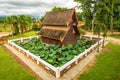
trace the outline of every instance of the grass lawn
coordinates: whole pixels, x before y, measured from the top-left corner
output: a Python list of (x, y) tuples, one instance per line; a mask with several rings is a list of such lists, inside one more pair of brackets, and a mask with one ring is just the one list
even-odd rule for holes
[(96, 64), (87, 71), (80, 75), (78, 79), (79, 80), (120, 80), (120, 45), (116, 45), (109, 43), (111, 44), (109, 44), (105, 47), (109, 49), (103, 53), (105, 54), (98, 55), (97, 58)]
[(120, 34), (116, 34), (112, 35), (107, 35), (110, 37), (116, 38), (120, 39)]
[(24, 68), (22, 68), (22, 66), (16, 62), (8, 52), (9, 51), (5, 51), (3, 47), (0, 45), (0, 80), (36, 80), (36, 79), (35, 75), (34, 77), (32, 73)]
[[(36, 36), (37, 31), (29, 31), (31, 32), (27, 32), (22, 35), (22, 37), (25, 37)], [(8, 39), (12, 39), (21, 38), (21, 35), (19, 34), (17, 35), (8, 37)]]

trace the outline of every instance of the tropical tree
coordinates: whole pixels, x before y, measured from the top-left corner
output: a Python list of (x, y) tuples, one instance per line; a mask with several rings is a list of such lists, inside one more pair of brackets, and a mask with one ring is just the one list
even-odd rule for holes
[(28, 27), (31, 26), (32, 21), (31, 17), (23, 15), (19, 15), (21, 16), (18, 16), (18, 21), (20, 28), (20, 33), (23, 34), (23, 32), (27, 30)]
[(24, 30), (25, 32), (27, 29), (28, 28), (31, 26), (32, 20), (30, 16), (26, 16), (22, 15), (18, 16), (12, 15), (13, 16), (9, 16), (5, 18), (4, 23), (4, 24), (6, 28), (7, 24), (11, 25), (11, 30), (13, 35), (18, 34), (20, 32), (22, 35)]
[[(12, 25), (10, 16), (9, 16), (7, 17), (6, 17), (3, 23), (4, 23), (4, 29), (6, 30), (7, 23), (8, 25)], [(11, 27), (12, 29), (12, 26)]]
[(13, 35), (20, 33), (19, 32), (18, 24), (18, 20), (17, 16), (10, 16), (6, 17), (6, 19), (4, 21), (4, 27), (8, 26), (7, 25), (7, 24), (11, 25), (11, 30)]
[(19, 29), (18, 22), (18, 17), (13, 15), (12, 17), (11, 15), (11, 19), (13, 26), (13, 30), (16, 32), (13, 33), (14, 35), (19, 33)]

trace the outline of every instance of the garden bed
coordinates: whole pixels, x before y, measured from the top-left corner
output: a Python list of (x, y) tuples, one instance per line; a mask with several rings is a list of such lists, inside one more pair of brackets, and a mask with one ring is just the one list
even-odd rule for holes
[[(23, 38), (11, 40), (8, 40), (8, 44), (16, 49), (21, 52), (27, 55), (27, 57), (30, 57), (33, 61), (33, 59), (38, 63), (36, 64), (41, 64), (45, 69), (49, 70), (52, 74), (56, 76), (56, 78), (58, 78), (65, 72), (80, 61), (83, 58), (96, 49), (97, 45), (97, 41), (92, 44), (91, 41), (95, 41), (96, 38), (92, 37), (86, 37), (89, 39), (85, 39), (82, 41), (83, 40), (78, 40), (76, 45), (74, 46), (70, 45), (66, 46), (63, 46), (61, 49), (59, 45), (55, 46), (56, 45), (49, 45), (43, 44), (37, 36), (35, 36), (33, 37)], [(101, 38), (99, 42), (101, 43), (100, 47), (102, 47), (102, 45), (103, 39)]]

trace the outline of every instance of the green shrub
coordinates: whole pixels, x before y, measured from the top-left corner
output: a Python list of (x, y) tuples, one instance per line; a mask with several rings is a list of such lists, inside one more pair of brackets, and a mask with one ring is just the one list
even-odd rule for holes
[(80, 27), (80, 30), (81, 36), (85, 35), (86, 33), (85, 29), (81, 29)]

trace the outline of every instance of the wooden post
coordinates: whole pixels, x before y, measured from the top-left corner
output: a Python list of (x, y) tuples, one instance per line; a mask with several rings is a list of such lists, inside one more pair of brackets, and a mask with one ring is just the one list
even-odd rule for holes
[(56, 76), (56, 78), (60, 78), (60, 74), (59, 67), (57, 67)]

